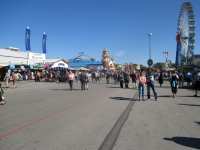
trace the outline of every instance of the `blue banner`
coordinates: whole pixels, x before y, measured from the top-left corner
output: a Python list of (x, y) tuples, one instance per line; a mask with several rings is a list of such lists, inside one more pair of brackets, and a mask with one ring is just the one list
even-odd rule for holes
[(44, 54), (46, 54), (46, 45), (47, 35), (44, 31), (42, 39), (42, 49)]
[(30, 39), (31, 32), (29, 27), (27, 26), (26, 30), (25, 31), (25, 47), (27, 51), (30, 51), (31, 50)]

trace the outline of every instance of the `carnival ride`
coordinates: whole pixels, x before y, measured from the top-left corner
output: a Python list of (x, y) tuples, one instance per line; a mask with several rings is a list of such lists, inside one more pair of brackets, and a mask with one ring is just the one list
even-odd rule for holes
[(178, 25), (176, 39), (177, 43), (176, 60), (176, 66), (178, 67), (184, 65), (190, 65), (192, 62), (193, 51), (195, 46), (195, 18), (193, 8), (191, 3), (189, 2), (184, 2), (181, 7), (180, 13), (178, 19)]

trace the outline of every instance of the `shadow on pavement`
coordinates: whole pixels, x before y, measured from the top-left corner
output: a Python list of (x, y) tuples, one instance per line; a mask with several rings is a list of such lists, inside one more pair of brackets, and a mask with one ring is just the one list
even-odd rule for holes
[(200, 122), (194, 122), (199, 125), (200, 125)]
[(120, 88), (120, 87), (108, 86), (110, 87), (106, 87), (109, 88)]
[(161, 86), (161, 87), (157, 85), (156, 84), (155, 88), (160, 88), (160, 89), (164, 88), (168, 88), (167, 89), (171, 87), (169, 86)]
[(170, 95), (158, 95), (158, 97), (173, 97)]
[[(71, 91), (70, 89), (66, 88), (62, 89), (50, 89), (48, 90), (57, 91)], [(81, 91), (81, 89), (73, 89), (72, 91)]]
[(200, 97), (200, 96), (188, 95), (179, 95), (176, 97)]
[[(175, 97), (200, 97), (200, 96), (196, 96), (188, 95), (178, 95)], [(158, 97), (172, 97), (172, 95), (158, 95)]]
[(136, 90), (135, 88), (129, 88), (131, 87), (128, 88), (124, 88), (126, 87), (122, 88), (114, 86), (109, 86), (106, 88), (114, 88), (123, 89)]
[(123, 97), (110, 97), (110, 99), (119, 100), (132, 101), (136, 101), (136, 99)]
[(177, 105), (191, 106), (200, 106), (200, 105), (196, 104), (187, 104), (181, 103)]
[(200, 149), (200, 138), (186, 137), (173, 137), (171, 138), (162, 138), (165, 140), (174, 142), (181, 145), (197, 149)]

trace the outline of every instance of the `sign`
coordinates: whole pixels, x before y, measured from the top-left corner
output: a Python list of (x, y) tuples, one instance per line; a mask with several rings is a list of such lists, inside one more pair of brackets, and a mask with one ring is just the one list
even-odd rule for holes
[(152, 59), (148, 59), (147, 64), (150, 66), (154, 65), (153, 64), (153, 60)]

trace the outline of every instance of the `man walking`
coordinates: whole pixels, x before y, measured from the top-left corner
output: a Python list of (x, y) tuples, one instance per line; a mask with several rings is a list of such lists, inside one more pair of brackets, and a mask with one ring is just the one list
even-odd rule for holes
[(87, 74), (86, 76), (86, 73), (83, 71), (82, 71), (79, 78), (80, 78), (81, 86), (81, 90), (86, 90)]
[(135, 71), (131, 73), (130, 76), (132, 80), (133, 86), (133, 88), (137, 88), (137, 77)]
[(123, 72), (121, 70), (118, 75), (118, 79), (120, 83), (120, 88), (123, 88), (124, 82)]
[(124, 72), (124, 76), (123, 74), (124, 78), (125, 88), (129, 88), (129, 74), (126, 72)]
[(74, 73), (70, 70), (68, 76), (69, 83), (70, 89), (71, 91), (73, 88), (73, 82), (75, 78), (75, 77)]
[(195, 74), (194, 79), (194, 85), (195, 95), (193, 96), (197, 97), (198, 95), (198, 90), (200, 90), (200, 72), (199, 72)]
[(151, 74), (151, 70), (149, 67), (147, 74), (147, 98), (150, 99), (150, 89), (152, 89), (155, 99), (156, 101), (157, 99), (157, 92), (155, 90), (154, 81), (154, 77), (152, 73)]

